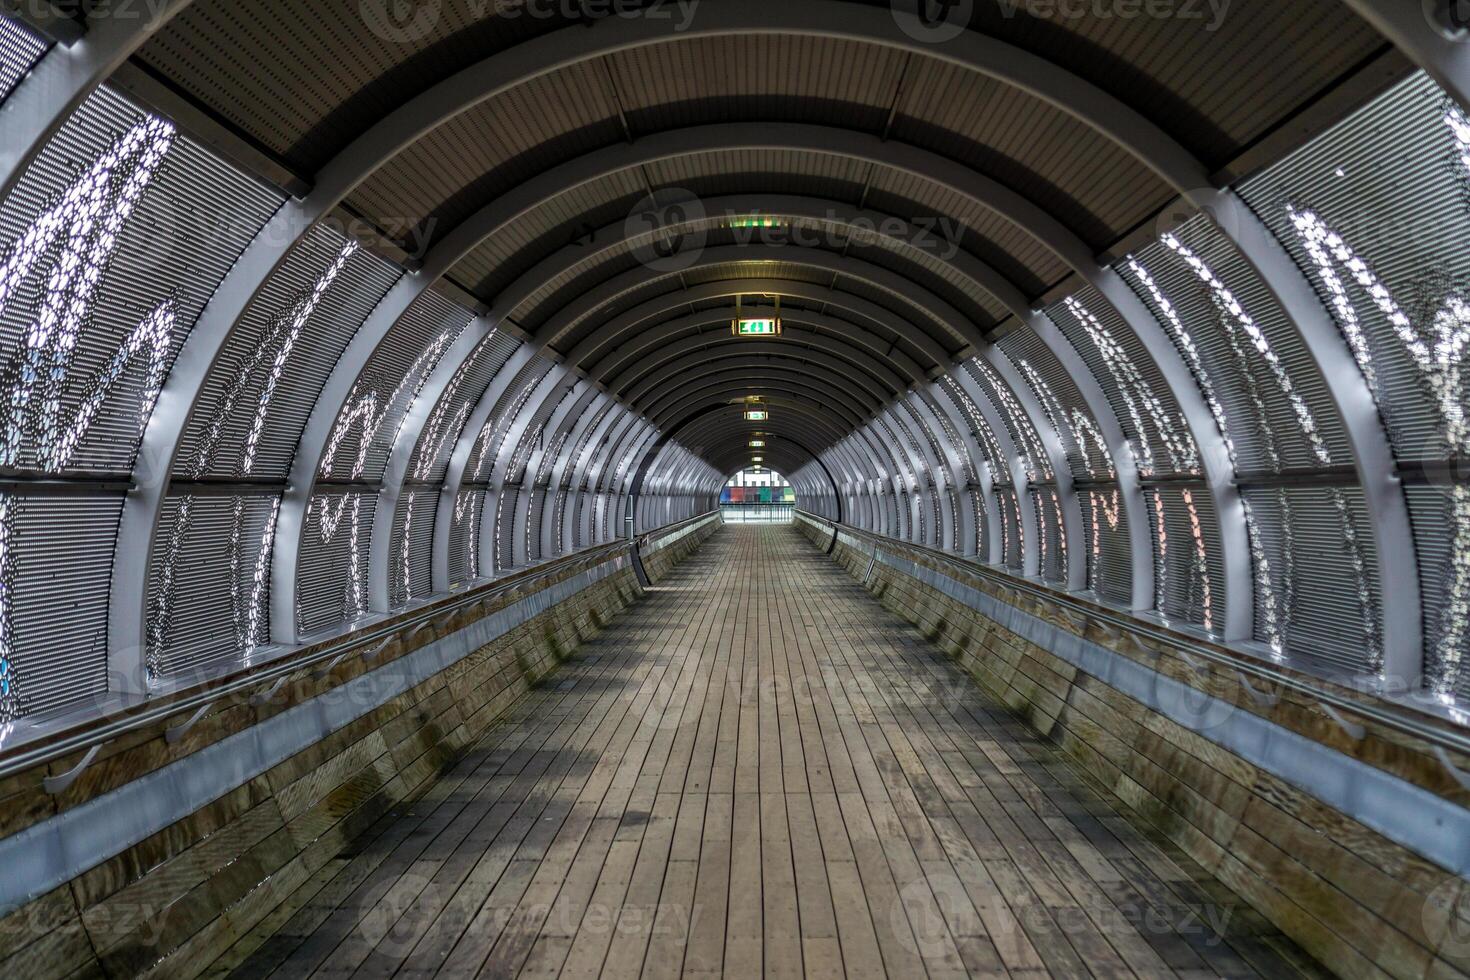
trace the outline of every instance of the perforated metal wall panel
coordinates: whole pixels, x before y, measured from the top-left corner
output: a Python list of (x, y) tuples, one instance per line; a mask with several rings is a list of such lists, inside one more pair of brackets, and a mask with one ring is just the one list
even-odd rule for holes
[(563, 554), (570, 550), (569, 540), (566, 531), (566, 520), (568, 505), (573, 491), (564, 488), (556, 490), (556, 496), (552, 512), (553, 530), (553, 544), (556, 555)]
[(449, 535), (448, 566), (448, 577), (452, 585), (484, 576), (487, 571), (482, 562), (479, 547), (479, 535), (486, 494), (482, 489), (462, 490), (457, 496), (453, 516), (453, 524)]
[(979, 490), (971, 489), (966, 493), (975, 517), (975, 539), (973, 543), (976, 559), (982, 562), (993, 562), (989, 540), (990, 522), (994, 519), (986, 502), (986, 497)]
[[(1316, 467), (1352, 459), (1341, 421), (1317, 367), (1290, 322), (1251, 267), (1209, 218), (1200, 214), (1168, 236), (1116, 265), (1119, 273), (1130, 283), (1168, 334), (1206, 399), (1214, 398), (1234, 448), (1237, 470), (1258, 472), (1286, 467)], [(1306, 433), (1318, 433), (1315, 443)]]
[(49, 43), (25, 25), (6, 17), (0, 16), (0, 105), (42, 56), (49, 50)]
[(390, 543), (389, 601), (395, 608), (423, 598), (432, 593), (432, 576), (431, 559), (433, 532), (439, 495), (437, 490), (420, 488), (403, 493), (398, 502), (393, 521)]
[(524, 365), (499, 399), (475, 439), (466, 468), (465, 479), (469, 482), (480, 482), (490, 479), (512, 426), (531, 397), (540, 381), (553, 365), (551, 360), (538, 355)]
[(1463, 354), (1458, 340), (1470, 324), (1470, 170), (1463, 156), (1470, 147), (1470, 123), (1422, 72), (1402, 82), (1308, 145), (1241, 186), (1242, 196), (1279, 237), (1321, 295), (1375, 393), (1396, 455), (1408, 481), (1430, 484), (1408, 488), (1420, 580), (1427, 676), (1437, 691), (1465, 690), (1465, 663), (1470, 656), (1470, 629), (1464, 609), (1449, 596), (1470, 584), (1470, 488), (1463, 463), (1442, 461), (1470, 458), (1470, 441), (1462, 421), (1469, 402), (1461, 377)]
[[(1115, 464), (1095, 418), (1076, 386), (1050, 348), (1027, 326), (1006, 336), (999, 344), (1031, 391), (1064, 448), (1073, 477), (1088, 481), (1088, 489), (1078, 491), (1086, 541), (1068, 543), (1085, 549), (1089, 586), (1104, 600), (1125, 603), (1131, 596), (1131, 551), (1126, 529), (1126, 520), (1117, 499)], [(1053, 513), (1048, 528), (1064, 534)]]
[(317, 225), (290, 254), (243, 315), (209, 377), (187, 431), (176, 473), (188, 476), (249, 476), (285, 479), (303, 427), (329, 373), (352, 336), (402, 271), (365, 250), (349, 244), (335, 229)]
[(1247, 488), (1242, 494), (1253, 515), (1253, 533), (1271, 560), (1256, 567), (1253, 584), (1256, 606), (1255, 637), (1275, 653), (1284, 649), (1353, 673), (1376, 672), (1383, 642), (1378, 617), (1380, 595), (1376, 575), (1362, 573), (1361, 564), (1371, 571), (1377, 563), (1366, 509), (1359, 488)]
[(1027, 384), (1065, 450), (1072, 475), (1078, 478), (1103, 478), (1113, 470), (1112, 461), (1093, 414), (1070, 377), (1043, 340), (1028, 327), (1022, 327), (1005, 336), (998, 344), (1019, 375)]
[(1039, 574), (1044, 580), (1054, 583), (1065, 583), (1067, 576), (1067, 556), (1071, 542), (1067, 540), (1060, 498), (1055, 489), (1050, 487), (1040, 487), (1031, 489), (1028, 495), (1036, 518), (1039, 537)]
[(521, 491), (521, 487), (514, 485), (506, 485), (496, 497), (495, 532), (496, 551), (495, 556), (495, 570), (498, 574), (515, 567), (514, 554), (514, 518)]
[(196, 679), (195, 671), (254, 662), (268, 658), (270, 564), (279, 499), (275, 493), (262, 492), (237, 496), (169, 496), (160, 515), (159, 541), (174, 542), (176, 529), (184, 528), (176, 555), (169, 546), (156, 549), (151, 574), (149, 617), (150, 637), (157, 636), (162, 641), (157, 650), (159, 675), (179, 680)]
[(1165, 474), (1188, 472), (1188, 468), (1166, 441), (1167, 433), (1193, 447), (1174, 396), (1138, 338), (1100, 293), (1088, 285), (1046, 311), (1089, 368), (1110, 403), (1126, 438), (1133, 441), (1141, 470)]
[(1227, 602), (1217, 527), (1212, 498), (1202, 489), (1168, 485), (1151, 488), (1145, 493), (1154, 545), (1155, 598), (1157, 611), (1165, 621), (1197, 625), (1211, 631), (1222, 627)]
[(1051, 480), (1053, 473), (1049, 457), (1038, 433), (1031, 420), (999, 374), (989, 365), (979, 358), (972, 358), (964, 366), (994, 408), (996, 414), (1009, 433), (1013, 445), (1023, 454), (1026, 471), (1031, 480)]
[(107, 608), (114, 542), (123, 501), (121, 497), (29, 497), (0, 493), (0, 530), (8, 580), (0, 583), (7, 592), (8, 619), (0, 628), (0, 659), (9, 659), (8, 683), (0, 691), (0, 714), (6, 720), (74, 707), (108, 690), (106, 651)]
[(1016, 494), (1014, 487), (996, 487), (1000, 537), (1000, 564), (1013, 571), (1019, 572), (1023, 569), (1025, 542), (1024, 528), (1021, 523)]
[[(174, 359), (194, 321), (242, 249), (284, 198), (246, 177), (105, 88), (93, 94), (52, 139), (0, 209), (0, 247), (19, 241), (42, 213), (72, 214), (74, 218), (56, 229), (62, 235), (75, 232), (83, 215), (92, 215), (93, 233), (76, 257), (81, 265), (103, 273), (93, 289), (78, 276), (65, 289), (45, 286), (63, 250), (62, 238), (38, 244), (30, 273), (0, 308), (0, 343), (6, 362), (46, 299), (81, 311), (76, 321), (58, 328), (48, 356), (66, 357), (57, 419), (51, 424), (36, 423), (18, 464), (70, 471), (130, 472), (157, 386)], [(80, 440), (64, 466), (46, 466), (37, 454), (37, 438), (56, 439), (80, 432)], [(98, 194), (83, 193), (80, 178), (97, 166), (113, 175)], [(91, 393), (107, 392), (90, 423), (75, 421)], [(104, 385), (122, 354), (127, 368)], [(62, 336), (75, 336), (75, 348), (60, 347)], [(157, 373), (150, 378), (152, 358), (159, 357)], [(114, 237), (101, 237), (104, 225)]]
[[(323, 460), (320, 476), (379, 482), (404, 417), (441, 358), (472, 319), (472, 313), (429, 289), (412, 305), (386, 335), (357, 378), (351, 394), (338, 416), (336, 427), (348, 427), (331, 460)], [(365, 432), (371, 436), (367, 447), (361, 446)]]
[(1009, 463), (1002, 451), (988, 421), (968, 394), (954, 379), (947, 376), (940, 381), (940, 390), (944, 392), (962, 419), (966, 420), (971, 432), (990, 467), (993, 480), (997, 483), (1009, 483), (1011, 479)]
[(377, 493), (371, 492), (334, 492), (324, 489), (313, 497), (308, 511), (298, 566), (298, 629), (304, 637), (339, 626), (358, 617), (368, 610), (368, 572)]
[(1416, 330), (1428, 329), (1428, 320), (1470, 280), (1470, 175), (1459, 158), (1460, 144), (1446, 120), (1449, 101), (1428, 77), (1419, 72), (1297, 152), (1239, 187), (1241, 195), (1274, 231), (1316, 287), (1349, 337), (1353, 328), (1333, 301), (1335, 292), (1324, 273), (1331, 270), (1347, 291), (1352, 316), (1360, 325), (1369, 368), (1400, 460), (1443, 459), (1448, 449), (1441, 433), (1438, 408), (1413, 360), (1382, 307), (1367, 295), (1360, 280), (1335, 263), (1324, 270), (1293, 221), (1291, 208), (1302, 218), (1309, 211), (1336, 234), (1391, 294), (1391, 303), (1413, 319)]
[(1132, 565), (1126, 513), (1118, 489), (1093, 488), (1080, 492), (1079, 497), (1085, 541), (1079, 543), (1087, 553), (1087, 586), (1103, 600), (1119, 604), (1128, 604), (1132, 596)]
[(455, 445), (470, 415), (499, 371), (521, 343), (509, 335), (497, 330), (486, 337), (456, 371), (439, 400), (431, 411), (412, 456), (408, 472), (412, 478), (433, 483), (443, 481)]

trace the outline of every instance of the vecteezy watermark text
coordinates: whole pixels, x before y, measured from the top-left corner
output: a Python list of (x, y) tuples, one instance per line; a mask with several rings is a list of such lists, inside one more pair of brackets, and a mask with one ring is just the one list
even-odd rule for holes
[(637, 19), (666, 22), (673, 32), (685, 32), (692, 24), (701, 0), (358, 0), (359, 13), (366, 25), (379, 37), (395, 43), (415, 43), (425, 40), (438, 26), (447, 4), (460, 4), (473, 21), (495, 16), (507, 20), (528, 19), (539, 20), (592, 21), (610, 18)]
[(1233, 0), (995, 0), (1003, 16), (1009, 19), (1020, 13), (1039, 19), (1052, 20), (1173, 20), (1202, 22), (1207, 33), (1216, 31), (1223, 25)]

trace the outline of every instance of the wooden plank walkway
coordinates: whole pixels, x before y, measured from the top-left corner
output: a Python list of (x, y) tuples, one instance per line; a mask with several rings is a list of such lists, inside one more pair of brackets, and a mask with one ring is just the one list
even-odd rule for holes
[(509, 713), (474, 752), (416, 803), (389, 816), (294, 896), (288, 920), (232, 973), (240, 977), (731, 977), (1188, 976), (1317, 976), (1312, 962), (1161, 837), (1143, 835), (1088, 786), (1055, 747), (1034, 735), (789, 527), (734, 526), (723, 529), (651, 594)]

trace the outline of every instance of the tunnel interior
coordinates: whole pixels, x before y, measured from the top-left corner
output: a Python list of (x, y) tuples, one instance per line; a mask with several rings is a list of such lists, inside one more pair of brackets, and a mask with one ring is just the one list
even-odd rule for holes
[[(0, 962), (26, 976), (254, 973), (306, 881), (389, 809), (446, 789), (466, 752), (492, 752), (548, 685), (631, 681), (659, 653), (630, 625), (695, 613), (729, 632), (765, 692), (763, 670), (822, 680), (801, 705), (854, 682), (934, 700), (942, 738), (984, 740), (1023, 718), (1052, 776), (1028, 769), (1015, 798), (1032, 804), (1064, 768), (1261, 928), (1199, 972), (1459, 976), (1470, 972), (1470, 32), (1457, 0), (32, 0), (0, 3)], [(834, 933), (840, 972), (1186, 972), (1160, 945), (1161, 962), (1100, 954), (1061, 928), (1078, 957), (1041, 962), (976, 924), (996, 958), (908, 958), (873, 925), (876, 963)], [(728, 584), (710, 555), (852, 604), (838, 641), (810, 639), (826, 611)], [(730, 934), (713, 971), (800, 974), (833, 965), (822, 943), (775, 960)], [(293, 857), (239, 861), (268, 799)], [(740, 592), (752, 618), (790, 619), (744, 641), (720, 589)], [(1029, 855), (1081, 839), (1016, 820)], [(656, 959), (567, 960), (616, 975), (658, 971)], [(474, 967), (495, 976), (531, 969), (499, 945)], [(934, 694), (933, 677), (958, 676), (985, 709)], [(968, 759), (959, 776), (990, 784), (1012, 773)], [(704, 671), (704, 634), (667, 640)], [(150, 910), (196, 908), (144, 940)], [(1131, 883), (1141, 893), (1176, 887), (1156, 866)], [(868, 761), (887, 775), (910, 760), (903, 749)]]

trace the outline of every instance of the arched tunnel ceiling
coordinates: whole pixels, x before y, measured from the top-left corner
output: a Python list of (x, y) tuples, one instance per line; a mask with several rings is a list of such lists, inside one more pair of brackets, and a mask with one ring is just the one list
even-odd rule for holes
[[(668, 7), (669, 23), (572, 16), (587, 25), (568, 36), (568, 18), (527, 4), (425, 3), (400, 24), (364, 16), (329, 25), (290, 3), (251, 0), (229, 6), (191, 3), (142, 48), (136, 59), (307, 179), (340, 162), (361, 134), (415, 96), (460, 83), (493, 59), (540, 44), (547, 55), (480, 94), (455, 92), (447, 112), (361, 178), (344, 203), (568, 362), (661, 423), (747, 388), (820, 403), (847, 430), (859, 425), (904, 387), (935, 375), (1069, 275), (1069, 258), (1098, 254), (1152, 218), (1180, 189), (1087, 114), (1095, 103), (1060, 108), (1046, 88), (1016, 84), (1034, 59), (1063, 65), (1070, 76), (1139, 109), (1207, 174), (1233, 160), (1386, 45), (1368, 26), (1324, 0), (1317, 14), (1273, 4), (1205, 31), (1181, 18), (1123, 22), (1033, 16), (1024, 5), (1004, 16), (980, 3), (970, 26), (1015, 53), (1015, 63), (982, 72), (964, 64), (967, 50), (914, 41), (881, 4), (724, 2)], [(717, 342), (734, 299), (744, 291), (780, 294), (790, 331), (776, 347)], [(780, 229), (731, 227), (749, 213), (773, 216)], [(1059, 231), (1017, 222), (1032, 211)], [(685, 354), (655, 360), (651, 347)], [(832, 440), (809, 432), (818, 452)]]
[[(350, 506), (373, 530), (367, 588), (378, 610), (448, 586), (485, 551), (497, 571), (613, 536), (649, 481), (651, 516), (672, 517), (749, 459), (751, 432), (762, 433), (766, 464), (867, 525), (1196, 626), (1211, 636), (1274, 643), (1270, 550), (1293, 551), (1289, 530), (1259, 531), (1259, 491), (1273, 491), (1287, 528), (1303, 511), (1291, 494), (1326, 493), (1344, 535), (1370, 661), (1412, 662), (1437, 611), (1414, 592), (1421, 547), (1456, 555), (1455, 545), (1423, 540), (1424, 506), (1402, 483), (1429, 484), (1447, 451), (1424, 412), (1385, 428), (1379, 410), (1403, 395), (1379, 390), (1344, 314), (1321, 296), (1337, 246), (1276, 172), (1306, 150), (1351, 161), (1335, 177), (1350, 182), (1385, 165), (1334, 134), (1343, 121), (1419, 75), (1407, 60), (1429, 49), (1379, 0), (1172, 4), (1136, 17), (1118, 7), (975, 3), (968, 24), (929, 25), (895, 4), (849, 0), (625, 0), (363, 0), (337, 19), (288, 0), (173, 0), (146, 24), (93, 16), (82, 44), (58, 46), (0, 92), (21, 152), (0, 156), (0, 188), (17, 230), (129, 124), (124, 98), (178, 127), (127, 131), (169, 157), (190, 180), (141, 168), (190, 212), (231, 210), (212, 246), (180, 233), (157, 269), (184, 307), (164, 385), (135, 399), (145, 423), (77, 482), (132, 475), (118, 503), (107, 630), (114, 649), (145, 648), (186, 534), (262, 540), (253, 589), (269, 597), (275, 641), (298, 642), (300, 582)], [(780, 337), (732, 337), (736, 309), (768, 311), (780, 300)], [(1453, 67), (1424, 65), (1451, 96), (1461, 92)], [(1272, 377), (1236, 367), (1253, 346)], [(1314, 186), (1308, 206), (1337, 207), (1332, 190)], [(236, 405), (259, 405), (253, 427), (229, 416)], [(238, 378), (260, 368), (264, 396)], [(754, 398), (769, 418), (744, 419)]]

